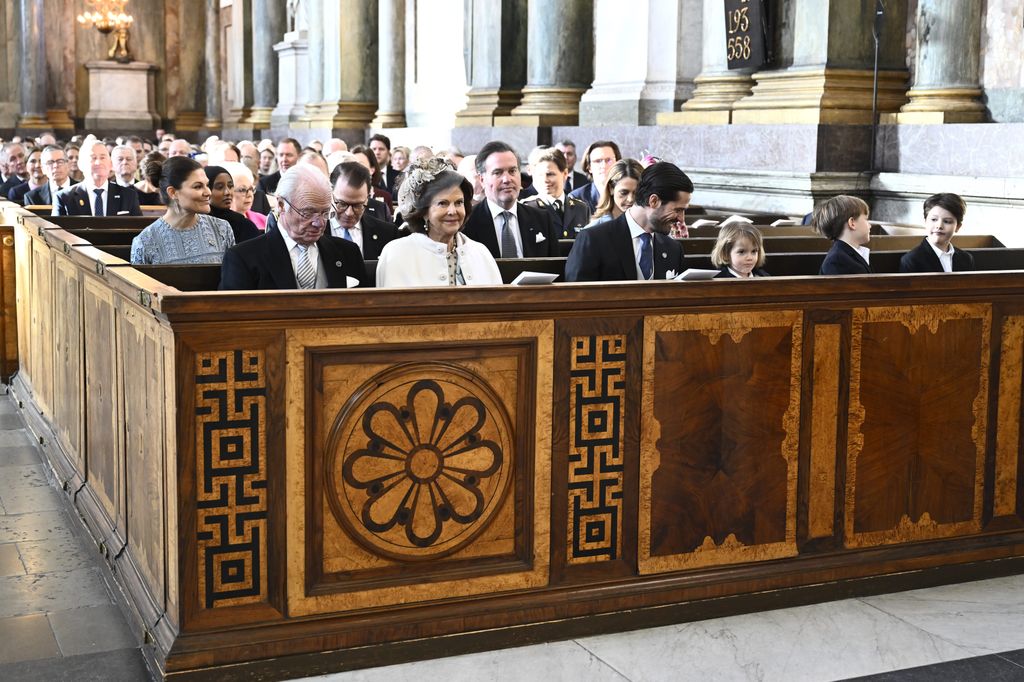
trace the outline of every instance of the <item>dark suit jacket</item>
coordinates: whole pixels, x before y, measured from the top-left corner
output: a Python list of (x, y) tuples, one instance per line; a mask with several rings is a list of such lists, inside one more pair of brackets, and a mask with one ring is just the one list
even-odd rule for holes
[(587, 203), (590, 208), (592, 213), (596, 211), (600, 198), (600, 190), (591, 182), (572, 191), (569, 196), (573, 198), (580, 199)]
[[(294, 289), (298, 288), (285, 241), (277, 229), (262, 236), (231, 247), (225, 253), (222, 265), (220, 290)], [(317, 242), (320, 266), (324, 270), (329, 288), (347, 288), (346, 277), (350, 276), (359, 280), (361, 286), (367, 286), (367, 279), (363, 260), (355, 244), (326, 233)]]
[(15, 187), (27, 181), (22, 179), (17, 176), (12, 174), (2, 183), (0, 183), (0, 197), (7, 198), (10, 191)]
[(266, 194), (275, 194), (281, 175), (280, 171), (275, 172), (261, 177), (258, 182), (257, 189), (264, 192)]
[(561, 239), (574, 239), (579, 232), (590, 222), (591, 212), (586, 203), (581, 200), (566, 196), (563, 202), (563, 213), (560, 217), (552, 206), (537, 198), (531, 197), (521, 202), (521, 204), (549, 212)]
[(49, 183), (26, 193), (24, 199), (24, 205), (52, 205), (52, 200)]
[[(901, 257), (899, 272), (904, 273), (911, 273), (944, 272), (938, 257), (926, 238), (916, 247)], [(973, 257), (969, 252), (959, 249), (954, 249), (952, 264), (953, 272), (974, 270), (974, 262)]]
[[(565, 277), (566, 282), (583, 281), (618, 281), (638, 279), (637, 266), (632, 240), (626, 217), (623, 215), (615, 219), (597, 224), (580, 232), (575, 241), (566, 262)], [(666, 235), (654, 234), (653, 250), (654, 280), (664, 280), (669, 270), (679, 274), (685, 269), (683, 262), (683, 249), (680, 242)]]
[(820, 275), (845, 275), (868, 274), (872, 273), (870, 266), (853, 247), (840, 240), (836, 240), (823, 261), (819, 271)]
[[(123, 187), (111, 182), (107, 182), (107, 199), (106, 216), (127, 215), (138, 216), (142, 215), (137, 192), (134, 187)], [(94, 198), (83, 183), (79, 183), (59, 192), (57, 198), (58, 215), (92, 215), (92, 206)]]
[[(715, 276), (715, 279), (722, 278), (737, 278), (729, 270), (728, 266), (721, 266), (719, 274)], [(769, 277), (770, 275), (768, 272), (761, 268), (754, 268), (753, 274), (757, 277)]]
[(570, 174), (572, 182), (568, 176), (566, 180), (564, 190), (566, 193), (570, 193), (574, 190), (583, 186), (589, 182), (587, 176), (584, 174), (573, 170)]
[(362, 230), (363, 242), (362, 254), (364, 260), (377, 260), (385, 245), (398, 237), (398, 227), (390, 222), (378, 219), (367, 213), (363, 214), (360, 224)]
[(24, 198), (30, 190), (28, 181), (26, 181), (16, 185), (8, 191), (6, 197), (11, 201), (24, 205)]
[[(558, 256), (558, 240), (561, 232), (555, 228), (552, 212), (519, 204), (517, 211), (518, 224), (522, 246), (523, 257), (530, 258)], [(495, 258), (500, 258), (500, 245), (497, 238), (494, 224), (487, 201), (483, 201), (473, 209), (462, 231), (470, 239), (484, 244)]]

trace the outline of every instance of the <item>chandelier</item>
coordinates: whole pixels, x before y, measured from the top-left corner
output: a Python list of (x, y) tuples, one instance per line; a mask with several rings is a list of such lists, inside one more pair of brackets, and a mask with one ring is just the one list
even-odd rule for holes
[(128, 48), (128, 31), (134, 20), (133, 16), (125, 12), (125, 6), (129, 0), (86, 0), (87, 11), (77, 16), (77, 21), (85, 28), (95, 27), (100, 33), (105, 34), (115, 32), (114, 40), (108, 53), (108, 57), (116, 61), (124, 63), (132, 61)]

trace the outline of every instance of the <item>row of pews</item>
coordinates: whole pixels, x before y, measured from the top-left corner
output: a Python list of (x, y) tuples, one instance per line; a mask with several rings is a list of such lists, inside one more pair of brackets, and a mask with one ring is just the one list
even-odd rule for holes
[[(122, 256), (139, 224), (50, 219), (3, 203), (4, 276), (16, 272), (16, 332), (19, 368), (11, 387), (55, 474), (108, 564), (147, 644), (143, 649), (155, 674), (165, 679), (240, 679), (293, 677), (999, 575), (1024, 572), (1024, 460), (1021, 456), (1024, 395), (1024, 258), (988, 237), (958, 236), (983, 271), (951, 274), (814, 277), (826, 247), (803, 227), (765, 227), (770, 279), (409, 290), (219, 292), (217, 267), (131, 267)], [(873, 240), (872, 266), (888, 274), (917, 239), (879, 233)], [(499, 262), (507, 282), (523, 269), (562, 272), (564, 258)], [(710, 267), (704, 247), (714, 232), (697, 227), (684, 244), (692, 267)]]

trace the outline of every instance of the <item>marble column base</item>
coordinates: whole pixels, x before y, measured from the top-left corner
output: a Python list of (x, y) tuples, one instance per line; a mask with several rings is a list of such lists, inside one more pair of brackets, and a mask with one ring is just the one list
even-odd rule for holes
[(50, 124), (45, 115), (37, 114), (23, 114), (18, 117), (17, 128), (20, 130), (42, 130), (50, 128)]
[(530, 150), (539, 145), (552, 145), (552, 132), (550, 127), (522, 126), (512, 126), (494, 127), (489, 126), (462, 126), (451, 129), (451, 143), (467, 154), (476, 152), (487, 143), (494, 140), (501, 140), (514, 148), (521, 159), (525, 160)]
[[(793, 123), (814, 124), (871, 124), (872, 89), (873, 75), (870, 70), (860, 70), (817, 68), (793, 68), (780, 71), (756, 72), (753, 77), (756, 83), (751, 95), (736, 102), (733, 106), (732, 123), (777, 124)], [(880, 112), (895, 112), (906, 103), (908, 73), (904, 71), (884, 71), (879, 73), (878, 108)]]
[[(642, 81), (623, 84), (596, 84), (582, 96), (579, 105), (579, 125), (583, 126), (612, 124), (647, 125), (656, 123), (657, 117), (660, 113), (673, 111), (678, 105), (676, 83), (649, 83)], [(680, 83), (679, 88), (682, 92), (685, 88)], [(688, 88), (692, 90), (692, 83)]]
[(186, 131), (193, 132), (201, 130), (204, 126), (204, 113), (195, 111), (180, 111), (175, 121), (174, 127), (176, 131)]
[(278, 102), (271, 115), (272, 126), (287, 126), (290, 122), (299, 120), (305, 116), (305, 103), (308, 98), (308, 83), (304, 75), (308, 70), (308, 44), (305, 30), (285, 34), (285, 40), (274, 45), (274, 49), (277, 54), (279, 70), (278, 87)]
[(719, 125), (732, 123), (732, 109), (735, 102), (750, 95), (754, 82), (752, 76), (747, 73), (728, 73), (703, 74), (694, 79), (696, 87), (692, 98), (683, 103), (679, 111), (658, 114), (657, 121), (658, 125)]
[(69, 115), (69, 112), (65, 109), (48, 109), (46, 117), (50, 127), (56, 130), (74, 130), (75, 127), (74, 122)]
[(150, 131), (159, 126), (161, 120), (155, 108), (155, 78), (157, 67), (153, 64), (142, 62), (121, 63), (112, 61), (94, 61), (85, 64), (89, 77), (89, 109), (85, 119), (85, 127), (91, 131)]
[(549, 86), (526, 86), (523, 90), (522, 103), (513, 110), (511, 117), (495, 117), (494, 125), (550, 126), (555, 125), (576, 125), (579, 120), (580, 100), (586, 89), (580, 88)]
[(509, 116), (522, 100), (522, 90), (506, 90), (494, 88), (472, 88), (467, 95), (467, 107), (456, 114), (455, 126), (487, 126), (492, 125), (496, 116)]
[(309, 128), (336, 129), (342, 129), (365, 128), (369, 126), (377, 110), (377, 104), (373, 102), (333, 101), (320, 103), (309, 122)]
[(987, 109), (980, 99), (982, 94), (981, 88), (938, 88), (934, 89), (914, 88), (907, 93), (911, 101), (900, 109), (899, 113), (885, 116), (886, 123), (908, 123), (912, 124), (971, 123), (983, 122), (987, 120)]
[(370, 124), (370, 128), (380, 129), (403, 128), (407, 126), (407, 124), (404, 112), (390, 112), (378, 111)]
[(249, 116), (243, 123), (257, 129), (269, 128), (271, 124), (272, 107), (266, 106), (253, 106), (250, 110)]

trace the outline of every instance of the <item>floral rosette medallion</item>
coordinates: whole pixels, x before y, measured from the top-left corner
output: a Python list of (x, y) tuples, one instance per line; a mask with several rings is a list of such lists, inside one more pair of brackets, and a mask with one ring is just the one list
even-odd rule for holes
[(462, 368), (440, 363), (418, 363), (394, 367), (363, 385), (337, 417), (329, 439), (325, 471), (329, 505), (335, 517), (352, 536), (373, 553), (400, 560), (421, 560), (452, 554), (472, 541), (493, 519), (507, 493), (512, 476), (512, 431), (507, 413), (492, 388), (482, 378)]

